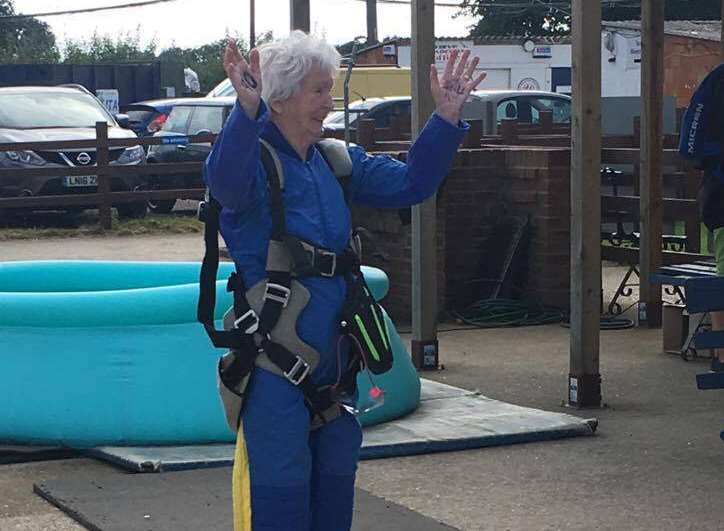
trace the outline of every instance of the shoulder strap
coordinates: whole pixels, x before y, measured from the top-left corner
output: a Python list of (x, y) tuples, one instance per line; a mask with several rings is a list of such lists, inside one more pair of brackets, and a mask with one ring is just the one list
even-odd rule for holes
[(260, 153), (262, 164), (266, 172), (270, 195), (271, 202), (272, 228), (272, 239), (282, 241), (286, 230), (286, 224), (283, 200), (284, 178), (283, 167), (276, 151), (266, 140), (260, 139)]
[(344, 142), (340, 140), (331, 138), (326, 138), (319, 141), (316, 145), (321, 155), (324, 159), (337, 178), (343, 190), (345, 201), (348, 205), (350, 201), (349, 190), (353, 167), (351, 158)]

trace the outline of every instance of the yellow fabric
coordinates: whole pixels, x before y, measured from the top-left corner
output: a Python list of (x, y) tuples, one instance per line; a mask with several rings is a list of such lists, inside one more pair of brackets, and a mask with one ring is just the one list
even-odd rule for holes
[(240, 423), (236, 443), (232, 476), (233, 513), (234, 531), (252, 531), (251, 499), (250, 478), (248, 456), (243, 430), (243, 423)]

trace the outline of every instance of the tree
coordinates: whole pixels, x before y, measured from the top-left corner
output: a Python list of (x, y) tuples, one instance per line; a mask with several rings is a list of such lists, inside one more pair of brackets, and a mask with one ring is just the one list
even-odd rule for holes
[(140, 26), (138, 26), (134, 34), (130, 32), (120, 34), (114, 39), (107, 35), (100, 35), (96, 32), (87, 40), (71, 40), (66, 41), (63, 54), (64, 58), (64, 63), (75, 64), (115, 63), (152, 61), (156, 59), (156, 51), (157, 45), (154, 39), (147, 44), (142, 46), (140, 36)]
[[(461, 8), (464, 13), (481, 18), (471, 31), (471, 36), (500, 35), (510, 34), (519, 35), (566, 35), (570, 33), (570, 22), (571, 2), (563, 0), (463, 0)], [(665, 15), (668, 20), (719, 20), (721, 16), (721, 0), (701, 0), (694, 2), (687, 0), (665, 0)], [(632, 0), (601, 0), (603, 20), (640, 20), (641, 10), (640, 1)]]
[[(54, 34), (50, 30), (47, 24), (34, 18), (12, 18), (8, 19), (0, 19), (0, 63), (43, 63), (48, 62), (53, 63), (58, 61), (59, 55)], [(0, 0), (0, 16), (12, 16), (17, 14), (12, 0)]]
[[(222, 56), (229, 37), (227, 36), (214, 42), (194, 48), (181, 48), (174, 46), (164, 50), (159, 54), (159, 58), (162, 62), (175, 63), (183, 67), (189, 67), (198, 74), (202, 93), (210, 90), (226, 77), (222, 63)], [(274, 39), (271, 31), (256, 37), (256, 44), (261, 45)], [(248, 52), (248, 44), (237, 35), (236, 39), (240, 50), (245, 56)]]

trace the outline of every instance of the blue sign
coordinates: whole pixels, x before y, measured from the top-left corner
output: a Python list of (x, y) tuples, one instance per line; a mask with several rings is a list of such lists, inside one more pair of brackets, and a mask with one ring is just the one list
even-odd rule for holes
[(185, 145), (189, 143), (189, 139), (188, 136), (163, 136), (161, 143), (165, 145), (174, 145), (178, 144)]

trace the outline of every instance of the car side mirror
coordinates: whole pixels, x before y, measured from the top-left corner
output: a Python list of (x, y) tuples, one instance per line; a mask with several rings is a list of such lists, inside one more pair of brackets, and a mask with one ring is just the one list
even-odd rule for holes
[(129, 115), (125, 114), (116, 114), (114, 117), (117, 122), (121, 128), (130, 128), (131, 124), (131, 121)]

